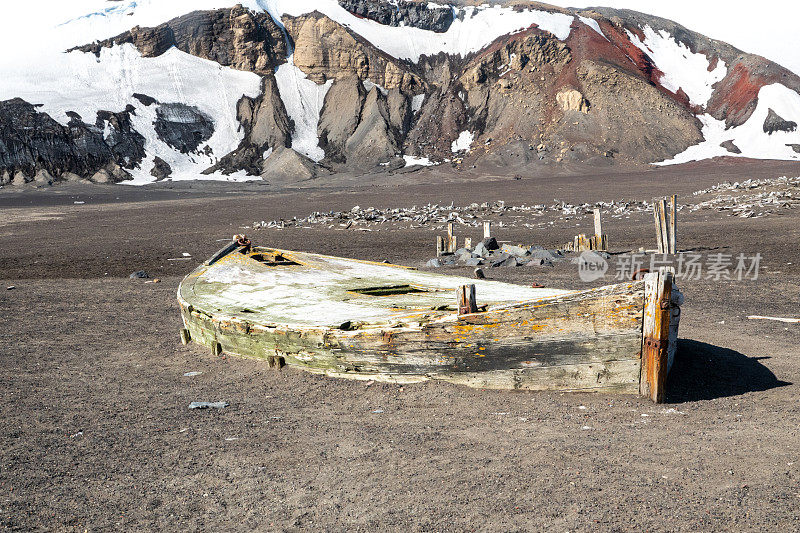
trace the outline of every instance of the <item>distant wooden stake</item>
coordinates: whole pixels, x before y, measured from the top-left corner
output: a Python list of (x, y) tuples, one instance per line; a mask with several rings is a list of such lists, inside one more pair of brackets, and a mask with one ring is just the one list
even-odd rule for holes
[(444, 237), (440, 236), (437, 236), (436, 241), (436, 253), (437, 257), (442, 257), (440, 256), (444, 255), (445, 249), (445, 241)]
[(671, 212), (669, 232), (670, 238), (670, 254), (676, 254), (677, 252), (676, 235), (677, 237), (677, 195), (672, 195), (671, 200)]
[(669, 253), (670, 247), (668, 227), (667, 218), (666, 199), (661, 199), (659, 202), (659, 219), (661, 230), (662, 237), (663, 249), (662, 253)]
[(597, 242), (600, 243), (602, 239), (603, 231), (602, 232), (601, 214), (599, 208), (594, 208), (594, 221), (595, 237), (597, 238)]
[(469, 285), (462, 285), (457, 290), (457, 295), (459, 315), (461, 315), (477, 313), (476, 292), (476, 287), (473, 283)]
[(654, 218), (657, 240), (657, 247), (659, 253), (664, 253), (664, 246), (662, 238), (662, 234), (660, 221), (659, 210), (659, 202), (655, 199), (653, 203), (653, 208)]
[(451, 253), (455, 252), (456, 248), (456, 238), (454, 234), (454, 227), (455, 221), (448, 221), (447, 224), (448, 239), (447, 240), (447, 251)]
[(489, 221), (484, 221), (483, 223), (483, 227), (484, 239), (487, 239), (491, 237), (491, 222)]
[(469, 249), (473, 248), (472, 247), (472, 242), (470, 237), (464, 239), (464, 248)]

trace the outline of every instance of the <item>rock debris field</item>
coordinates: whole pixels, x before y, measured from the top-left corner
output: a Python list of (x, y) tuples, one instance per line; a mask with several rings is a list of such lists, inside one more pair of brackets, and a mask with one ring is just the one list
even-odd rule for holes
[[(573, 204), (555, 199), (550, 205), (509, 205), (503, 201), (475, 203), (465, 206), (430, 204), (420, 206), (385, 208), (355, 206), (348, 211), (313, 212), (305, 217), (267, 221), (258, 221), (242, 229), (271, 229), (325, 227), (332, 229), (370, 231), (379, 231), (383, 228), (400, 229), (428, 228), (434, 231), (443, 231), (450, 220), (463, 227), (478, 228), (486, 220), (492, 221), (493, 227), (508, 228), (522, 227), (535, 228), (550, 226), (591, 215), (594, 208), (599, 208), (605, 217), (621, 219), (653, 212), (653, 201), (619, 201)], [(768, 216), (787, 209), (800, 208), (800, 177), (781, 177), (759, 180), (755, 179), (722, 183), (694, 192), (690, 201), (679, 202), (678, 210), (692, 212), (702, 210), (725, 211), (730, 216), (753, 218)]]

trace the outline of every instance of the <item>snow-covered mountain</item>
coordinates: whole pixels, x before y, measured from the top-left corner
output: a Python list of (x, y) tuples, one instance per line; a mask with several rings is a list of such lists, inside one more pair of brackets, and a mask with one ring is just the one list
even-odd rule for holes
[(401, 0), (250, 0), (237, 4), (223, 0), (83, 0), (63, 5), (60, 24), (38, 30), (0, 65), (0, 183), (73, 179), (141, 184), (160, 179), (264, 179), (273, 183), (311, 179), (325, 172), (392, 172), (411, 164), (481, 165), (531, 167), (579, 162), (592, 165), (671, 164), (718, 156), (782, 159), (800, 159), (800, 78), (777, 64), (691, 31), (675, 23), (632, 11), (607, 9), (568, 10), (537, 3), (509, 6), (455, 6)]

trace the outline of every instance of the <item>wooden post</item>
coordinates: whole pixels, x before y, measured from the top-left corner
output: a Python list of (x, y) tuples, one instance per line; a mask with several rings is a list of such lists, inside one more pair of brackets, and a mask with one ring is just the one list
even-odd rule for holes
[(437, 236), (436, 241), (436, 253), (437, 257), (442, 257), (440, 256), (444, 255), (445, 249), (445, 242), (444, 237), (440, 236)]
[(660, 221), (659, 210), (659, 204), (658, 200), (654, 200), (653, 204), (653, 208), (654, 218), (657, 240), (657, 247), (659, 253), (664, 253), (664, 244), (662, 238), (662, 234)]
[(451, 253), (455, 252), (456, 248), (456, 237), (454, 234), (454, 227), (455, 221), (447, 221), (447, 230), (448, 234), (447, 243), (447, 251)]
[(457, 289), (458, 311), (459, 315), (472, 314), (477, 312), (476, 294), (476, 288), (474, 284), (462, 285)]
[(661, 231), (663, 247), (663, 253), (669, 253), (670, 246), (669, 239), (668, 225), (667, 218), (666, 199), (662, 198), (659, 202), (659, 219)]
[(491, 222), (489, 221), (483, 221), (483, 227), (484, 239), (487, 239), (491, 237)]
[(673, 273), (667, 270), (645, 274), (645, 295), (640, 383), (640, 394), (658, 403), (664, 402), (668, 365), (669, 330), (671, 311), (670, 303), (673, 279)]
[(190, 331), (186, 328), (181, 328), (180, 331), (180, 338), (183, 345), (188, 345), (191, 339)]
[(469, 249), (473, 248), (472, 247), (472, 243), (471, 238), (468, 237), (464, 239), (464, 248)]
[(676, 254), (677, 252), (676, 236), (677, 230), (677, 195), (672, 195), (671, 200), (671, 211), (669, 231), (670, 242), (670, 246), (669, 253)]
[(599, 208), (596, 208), (593, 210), (594, 214), (594, 226), (595, 234), (598, 244), (602, 239), (602, 235), (603, 235), (601, 219), (601, 213)]

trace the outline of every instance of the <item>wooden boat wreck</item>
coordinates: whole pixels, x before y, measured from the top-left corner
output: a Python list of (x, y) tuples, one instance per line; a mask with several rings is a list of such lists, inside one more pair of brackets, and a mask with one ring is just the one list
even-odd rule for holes
[(292, 366), (332, 376), (403, 383), (439, 380), (481, 388), (533, 390), (589, 391), (640, 394), (658, 402), (664, 399), (666, 377), (675, 352), (682, 294), (674, 287), (671, 271), (645, 274), (644, 279), (587, 290), (555, 290), (450, 276), (393, 265), (252, 246), (241, 239), (229, 245), (182, 280), (178, 293), (184, 326), (180, 333), (184, 342), (194, 341), (211, 348), (213, 352), (268, 360), (270, 367)]

